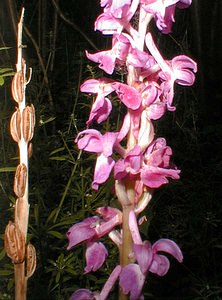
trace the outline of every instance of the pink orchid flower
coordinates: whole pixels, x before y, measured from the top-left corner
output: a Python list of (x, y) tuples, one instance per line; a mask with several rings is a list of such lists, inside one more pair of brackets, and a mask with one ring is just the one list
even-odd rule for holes
[(140, 0), (120, 0), (122, 1), (117, 0), (107, 1), (106, 0), (100, 2), (102, 7), (104, 7), (104, 13), (100, 15), (97, 19), (95, 23), (95, 30), (99, 30), (104, 34), (111, 34), (118, 33), (120, 34), (124, 27), (128, 27), (131, 18), (132, 18), (136, 11), (138, 7), (139, 3)]
[(165, 34), (170, 33), (172, 29), (172, 25), (175, 21), (174, 17), (176, 5), (180, 8), (185, 8), (189, 6), (191, 4), (192, 0), (181, 0), (183, 1), (177, 0), (167, 0), (163, 1), (159, 0), (141, 0), (140, 3), (141, 3), (144, 10), (149, 13), (153, 15), (157, 26), (160, 31)]
[(112, 86), (113, 80), (105, 78), (101, 78), (99, 79), (91, 79), (87, 80), (81, 85), (80, 90), (83, 92), (92, 93), (97, 95), (96, 99), (92, 106), (89, 118), (87, 122), (87, 125), (91, 125), (91, 123), (95, 120), (99, 123), (100, 123), (107, 119), (112, 109), (112, 105), (110, 100), (106, 97), (108, 95), (114, 91), (114, 89)]
[(93, 189), (97, 190), (100, 184), (105, 182), (108, 178), (116, 162), (110, 157), (113, 152), (113, 148), (117, 138), (117, 133), (112, 132), (108, 132), (103, 135), (98, 131), (93, 129), (89, 129), (81, 132), (77, 135), (75, 142), (77, 142), (79, 148), (90, 152), (97, 153), (97, 159), (94, 172), (94, 180), (92, 184)]
[(129, 226), (134, 244), (133, 249), (135, 258), (138, 264), (135, 263), (129, 264), (123, 268), (120, 274), (120, 285), (122, 289), (125, 294), (130, 294), (130, 300), (135, 300), (140, 299), (143, 286), (148, 272), (156, 273), (159, 276), (164, 276), (168, 272), (170, 265), (169, 259), (162, 254), (158, 254), (164, 252), (171, 255), (179, 262), (183, 262), (183, 256), (181, 251), (178, 245), (174, 241), (167, 239), (161, 239), (156, 242), (152, 245), (147, 241), (143, 242), (140, 235), (135, 213), (132, 209), (129, 216)]
[(175, 110), (175, 107), (172, 107), (172, 103), (174, 94), (174, 84), (175, 82), (181, 85), (188, 86), (192, 85), (195, 80), (195, 75), (193, 74), (197, 72), (197, 64), (192, 59), (185, 55), (180, 55), (174, 58), (169, 62), (165, 61), (158, 50), (153, 40), (151, 33), (147, 33), (146, 38), (146, 44), (150, 52), (155, 59), (159, 66), (161, 70), (159, 73), (160, 78), (162, 81), (161, 87), (164, 99), (166, 103), (169, 111)]
[(126, 84), (116, 82), (112, 85), (116, 92), (118, 96), (122, 102), (126, 107), (131, 109), (134, 110), (138, 109), (140, 107), (142, 100), (141, 95), (136, 88), (130, 86)]
[(159, 138), (151, 144), (146, 151), (144, 155), (144, 161), (143, 166), (141, 170), (141, 180), (145, 186), (152, 188), (157, 188), (164, 184), (169, 183), (167, 177), (174, 179), (179, 179), (180, 170), (168, 168), (170, 167), (170, 158), (172, 154), (172, 149), (166, 145), (166, 140), (163, 138)]
[(112, 45), (112, 49), (91, 54), (86, 51), (86, 55), (88, 59), (92, 60), (94, 62), (99, 63), (99, 67), (103, 70), (108, 74), (112, 74), (114, 70), (116, 63), (121, 63), (125, 62), (126, 57), (128, 53), (128, 50), (130, 46), (131, 45), (127, 34), (114, 34), (113, 36)]

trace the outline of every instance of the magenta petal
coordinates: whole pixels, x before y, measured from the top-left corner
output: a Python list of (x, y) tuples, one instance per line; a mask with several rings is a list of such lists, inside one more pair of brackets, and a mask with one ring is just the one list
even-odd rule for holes
[[(83, 150), (91, 152), (100, 153), (103, 151), (102, 140), (102, 136), (100, 132), (96, 130), (92, 129), (88, 129), (79, 133), (75, 141), (76, 142), (77, 142), (79, 149), (83, 149)], [(83, 137), (80, 137), (81, 136)]]
[(107, 297), (109, 293), (113, 287), (115, 283), (118, 278), (121, 271), (121, 266), (119, 265), (117, 265), (114, 269), (110, 275), (103, 288), (101, 291), (100, 295), (100, 299), (103, 300), (108, 299)]
[(133, 247), (134, 253), (137, 261), (143, 274), (147, 274), (146, 273), (148, 270), (153, 259), (153, 253), (151, 244), (147, 241), (145, 241), (141, 244), (134, 244)]
[(98, 270), (103, 264), (105, 260), (108, 255), (107, 249), (105, 247), (101, 242), (93, 242), (95, 243), (90, 243), (87, 245), (86, 254), (86, 264), (87, 264), (84, 270), (86, 274), (92, 271), (94, 272)]
[(130, 294), (130, 300), (136, 300), (140, 297), (141, 293), (144, 283), (145, 279), (145, 275), (141, 272), (139, 265), (135, 264), (129, 264), (123, 268), (120, 274), (119, 284), (124, 294)]
[(113, 86), (115, 89), (118, 96), (123, 103), (129, 108), (133, 110), (134, 110), (138, 109), (142, 101), (141, 95), (140, 94), (136, 89), (125, 84), (119, 83), (114, 83)]
[(122, 212), (118, 209), (113, 207), (109, 207), (107, 206), (105, 207), (100, 207), (96, 209), (96, 212), (104, 219), (102, 220), (108, 221), (114, 217), (119, 214), (120, 215), (122, 215)]
[(159, 188), (161, 185), (169, 183), (167, 177), (174, 178), (172, 179), (177, 179), (181, 178), (179, 176), (180, 170), (168, 169), (158, 168), (160, 167), (145, 166), (141, 171), (141, 179), (143, 183), (147, 186), (151, 188)]
[(156, 274), (160, 276), (164, 276), (168, 271), (170, 266), (170, 262), (169, 262), (168, 258), (162, 255), (154, 255), (154, 257), (151, 265), (149, 269), (149, 271)]
[(182, 262), (183, 258), (183, 255), (178, 245), (173, 241), (169, 239), (160, 239), (153, 244), (152, 248), (154, 253), (156, 253), (160, 251), (162, 252), (166, 252), (166, 253), (170, 254), (180, 262)]
[(115, 161), (110, 157), (106, 157), (102, 154), (100, 154), (97, 158), (96, 164), (94, 172), (94, 180), (92, 184), (92, 188), (96, 190), (98, 189), (99, 184), (104, 183), (108, 178), (115, 164)]
[(90, 124), (94, 121), (92, 120), (96, 120), (98, 124), (99, 124), (106, 120), (108, 117), (112, 109), (112, 105), (110, 100), (104, 96), (98, 95), (94, 103), (93, 103), (89, 118), (87, 122), (87, 125), (92, 125)]
[(88, 59), (92, 60), (94, 62), (99, 63), (99, 67), (107, 73), (110, 74), (112, 74), (114, 70), (116, 57), (115, 56), (112, 51), (113, 50), (109, 50), (107, 51), (103, 51), (93, 54), (91, 54), (86, 51), (86, 55)]
[(96, 217), (91, 217), (87, 218), (81, 222), (79, 223), (74, 224), (68, 231), (67, 233), (67, 237), (69, 241), (69, 246), (68, 244), (67, 250), (71, 250), (70, 249), (78, 244), (87, 240), (89, 240), (95, 236), (96, 234), (96, 232), (94, 228), (95, 227), (94, 224), (96, 224), (98, 222), (99, 218), (95, 216)]
[(117, 138), (117, 134), (114, 132), (108, 132), (104, 134), (102, 138), (103, 149), (103, 153), (105, 157), (111, 156), (113, 152), (113, 147), (115, 143)]
[(93, 300), (95, 299), (94, 296), (93, 292), (89, 291), (91, 290), (85, 289), (80, 289), (76, 291), (71, 295), (72, 296), (68, 299), (71, 300)]

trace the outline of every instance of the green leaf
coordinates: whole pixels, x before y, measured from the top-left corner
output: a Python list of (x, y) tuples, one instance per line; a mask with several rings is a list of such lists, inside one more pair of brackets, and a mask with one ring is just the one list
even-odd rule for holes
[(16, 168), (17, 167), (1, 167), (0, 169), (0, 173), (9, 172), (15, 172)]
[(50, 230), (49, 232), (48, 230), (48, 234), (49, 234), (59, 239), (64, 239), (65, 238), (64, 234), (59, 233), (61, 232), (55, 231)]
[(0, 270), (0, 276), (5, 276), (12, 275), (14, 272), (14, 270)]
[(0, 86), (3, 86), (4, 84), (4, 80), (3, 76), (0, 76)]

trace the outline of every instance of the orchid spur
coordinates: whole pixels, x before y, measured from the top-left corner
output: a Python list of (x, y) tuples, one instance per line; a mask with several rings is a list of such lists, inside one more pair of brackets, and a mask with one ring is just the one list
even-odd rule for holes
[[(100, 293), (86, 289), (80, 289), (72, 294), (70, 300), (93, 299), (106, 300), (115, 283), (119, 280), (119, 300), (132, 299), (130, 300), (144, 299), (142, 290), (149, 271), (163, 277), (168, 271), (170, 266), (169, 259), (162, 252), (172, 255), (178, 262), (182, 262), (183, 256), (179, 247), (173, 240), (161, 238), (152, 244), (147, 240), (143, 241), (140, 235), (137, 219), (149, 203), (156, 189), (166, 184), (171, 180), (179, 180), (181, 171), (171, 162), (172, 150), (168, 145), (165, 138), (156, 136), (154, 130), (154, 123), (162, 117), (169, 111), (173, 112), (176, 108), (173, 104), (175, 85), (189, 86), (194, 83), (197, 66), (194, 60), (183, 54), (174, 57), (166, 60), (161, 54), (150, 31), (149, 23), (153, 18), (159, 30), (165, 34), (170, 32), (174, 22), (175, 8), (187, 8), (193, 1), (187, 0), (101, 0), (100, 4), (104, 12), (98, 17), (95, 23), (95, 29), (112, 36), (112, 44), (110, 49), (91, 54), (86, 51), (87, 58), (98, 64), (99, 68), (108, 75), (101, 78), (87, 79), (81, 86), (81, 92), (95, 95), (87, 123), (88, 129), (79, 132), (75, 140), (79, 149), (96, 154), (96, 160), (92, 188), (96, 191), (112, 176), (115, 182), (114, 190), (116, 195), (118, 208), (104, 207), (97, 209), (98, 216), (88, 217), (81, 222), (74, 224), (69, 230), (67, 234), (69, 242), (68, 251), (81, 243), (86, 243), (86, 262), (85, 273), (96, 272), (108, 258), (108, 251), (99, 238), (107, 235), (118, 248), (120, 259)], [(114, 94), (119, 101), (119, 105), (125, 106), (126, 113), (123, 119), (121, 126), (114, 131), (103, 132), (90, 128), (94, 123), (101, 124), (107, 120), (113, 112), (112, 98)], [(125, 81), (111, 78), (118, 66), (123, 67), (127, 73)]]

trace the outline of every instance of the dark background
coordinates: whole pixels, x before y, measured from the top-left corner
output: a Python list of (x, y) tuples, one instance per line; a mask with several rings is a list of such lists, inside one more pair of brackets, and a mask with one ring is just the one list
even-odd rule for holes
[[(16, 57), (16, 33), (17, 19), (22, 3), (25, 7), (24, 51), (27, 64), (33, 69), (32, 79), (27, 89), (27, 101), (35, 105), (37, 122), (33, 141), (34, 149), (33, 156), (30, 161), (30, 218), (29, 237), (36, 248), (38, 256), (36, 272), (29, 281), (28, 299), (66, 299), (78, 287), (100, 289), (117, 260), (117, 251), (109, 244), (110, 262), (99, 272), (88, 277), (82, 275), (84, 266), (84, 256), (81, 246), (69, 253), (66, 250), (67, 242), (64, 234), (70, 226), (84, 217), (94, 214), (95, 207), (112, 203), (114, 198), (110, 191), (111, 182), (96, 194), (90, 188), (94, 159), (87, 154), (77, 161), (78, 151), (73, 142), (78, 131), (84, 129), (92, 99), (79, 93), (79, 86), (86, 78), (102, 76), (102, 72), (84, 57), (84, 49), (94, 53), (98, 49), (106, 49), (110, 47), (110, 38), (94, 31), (94, 21), (101, 11), (99, 1), (85, 0), (56, 1), (46, 0), (28, 1), (0, 0), (0, 47), (11, 47), (0, 51), (0, 68), (10, 67), (15, 69)], [(170, 58), (180, 53), (185, 53), (198, 62), (198, 72), (194, 86), (187, 88), (177, 87), (175, 97), (176, 112), (168, 114), (155, 124), (157, 135), (166, 137), (168, 144), (173, 148), (175, 164), (182, 170), (181, 180), (162, 188), (155, 193), (150, 206), (147, 211), (148, 221), (142, 230), (145, 238), (154, 241), (162, 237), (173, 238), (181, 247), (184, 254), (184, 262), (180, 265), (173, 260), (169, 273), (164, 278), (158, 278), (150, 274), (145, 285), (145, 299), (188, 299), (192, 300), (203, 299), (222, 300), (222, 205), (221, 174), (222, 126), (221, 116), (222, 100), (222, 61), (221, 57), (222, 45), (222, 4), (220, 0), (193, 0), (192, 6), (185, 10), (178, 10), (172, 34), (163, 36), (153, 27), (157, 43), (164, 56)], [(17, 162), (17, 148), (9, 134), (9, 121), (15, 105), (11, 100), (10, 89), (11, 78), (7, 78), (4, 85), (0, 88), (0, 167), (14, 167)], [(13, 218), (13, 204), (15, 200), (12, 190), (13, 172), (0, 171), (0, 218), (2, 238), (7, 221)], [(0, 256), (0, 299), (13, 299), (13, 269), (9, 259), (5, 256), (2, 242)], [(114, 129), (122, 115), (112, 118), (104, 124), (104, 129)], [(109, 299), (116, 299), (115, 290)]]

